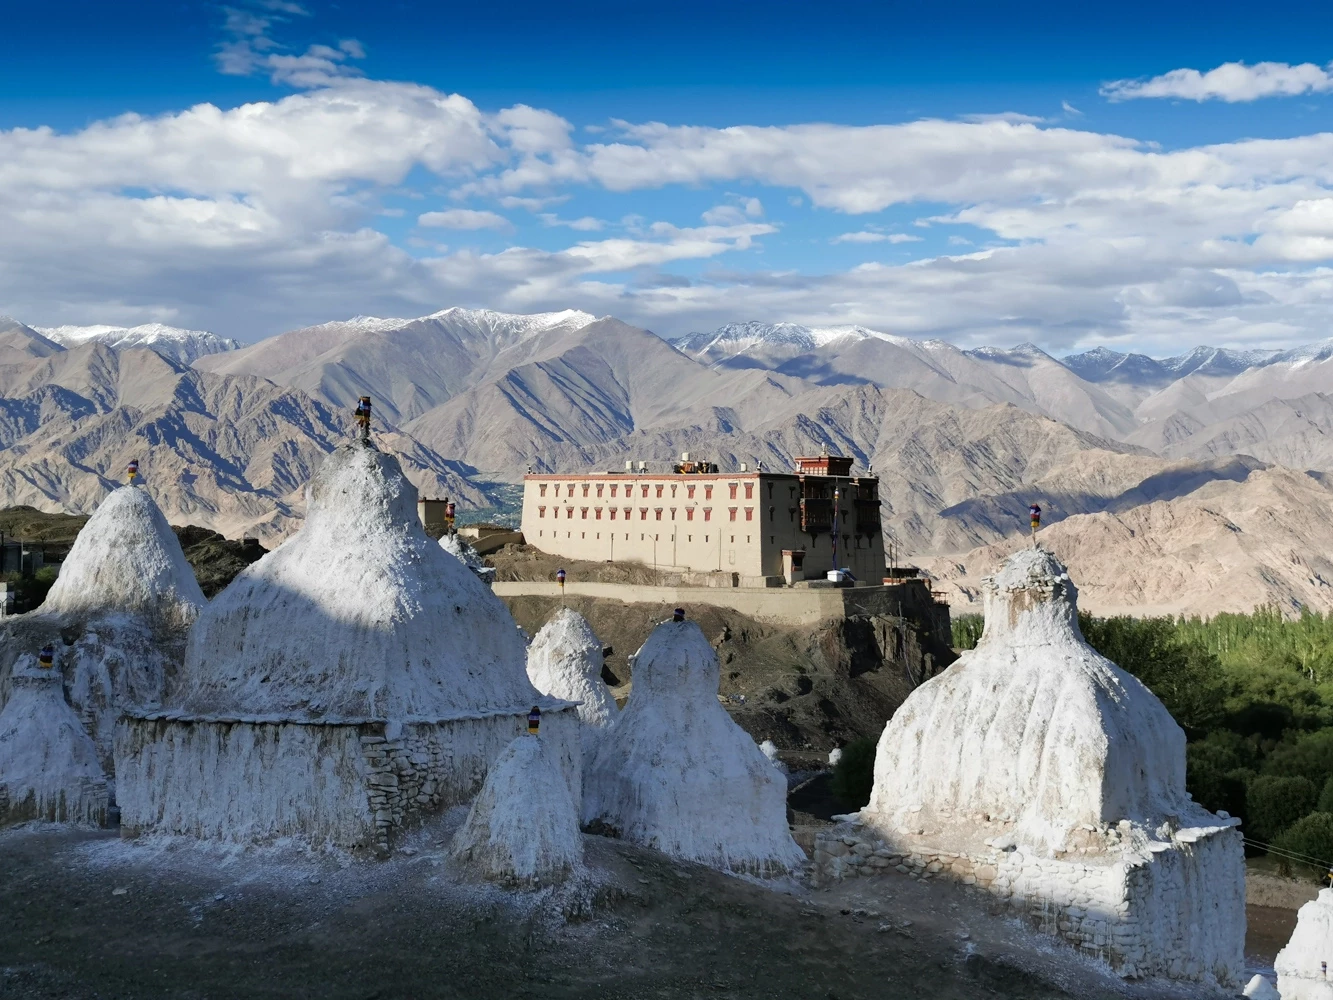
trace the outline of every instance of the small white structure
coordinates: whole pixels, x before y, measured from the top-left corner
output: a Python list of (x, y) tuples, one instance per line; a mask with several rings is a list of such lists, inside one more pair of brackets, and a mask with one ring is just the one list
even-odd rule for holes
[(780, 759), (779, 750), (775, 743), (770, 739), (766, 739), (759, 744), (759, 749), (774, 768), (780, 773), (786, 775), (788, 772), (788, 766)]
[(717, 656), (696, 623), (672, 621), (657, 625), (635, 657), (630, 698), (613, 727), (605, 733), (586, 772), (582, 813), (585, 824), (597, 824), (619, 836), (670, 855), (723, 869), (767, 874), (783, 871), (801, 864), (805, 857), (790, 835), (786, 819), (786, 782), (752, 740), (718, 704), (719, 670)]
[(458, 860), (480, 871), (487, 878), (519, 881), (528, 884), (562, 879), (581, 864), (583, 849), (577, 809), (559, 765), (548, 752), (542, 739), (536, 735), (525, 735), (515, 739), (491, 767), (485, 781), (453, 843), (452, 854)]
[(1316, 899), (1304, 904), (1299, 910), (1296, 929), (1287, 945), (1278, 953), (1274, 967), (1277, 974), (1277, 990), (1283, 1000), (1333, 1000), (1333, 888), (1323, 888)]
[[(168, 675), (174, 674), (182, 661), (187, 631), (206, 602), (174, 532), (144, 486), (125, 485), (109, 493), (79, 533), (44, 603), (36, 611), (6, 621), (4, 647), (14, 655), (50, 644), (60, 650), (59, 664), (68, 688), (71, 705), (92, 738), (105, 771), (112, 772), (115, 722), (123, 710), (159, 707)], [(6, 658), (0, 654), (0, 705), (4, 700)]]
[(40, 669), (34, 656), (24, 656), (15, 664), (12, 678), (13, 692), (0, 715), (0, 827), (32, 820), (104, 824), (108, 805), (108, 786), (93, 743), (63, 696), (61, 676), (57, 668)]
[(1063, 566), (1041, 548), (1016, 552), (997, 576), (984, 582), (986, 629), (977, 647), (913, 692), (888, 723), (878, 744), (872, 798), (855, 823), (817, 838), (816, 860), (823, 874), (838, 877), (903, 867), (975, 884), (1042, 928), (1105, 960), (1123, 976), (1165, 976), (1239, 987), (1244, 966), (1244, 866), (1239, 821), (1210, 813), (1192, 801), (1185, 789), (1185, 736), (1160, 702), (1141, 683), (1089, 647), (1077, 627), (1076, 590)]
[(247, 568), (205, 609), (192, 630), (181, 675), (159, 711), (134, 714), (117, 728), (116, 754), (122, 824), (129, 832), (157, 831), (236, 841), (261, 841), (281, 837), (386, 851), (398, 831), (424, 815), (470, 799), (479, 789), (491, 763), (526, 726), (527, 711), (536, 704), (544, 710), (543, 735), (576, 797), (579, 777), (578, 721), (569, 705), (539, 695), (524, 674), (525, 647), (509, 613), (489, 589), (424, 533), (416, 513), (416, 493), (396, 460), (366, 441), (342, 444), (326, 459), (307, 490), (307, 518), (300, 532)]
[(617, 704), (601, 677), (603, 646), (584, 616), (571, 609), (562, 608), (544, 625), (527, 650), (527, 674), (533, 685), (544, 694), (564, 700), (579, 703), (577, 711), (584, 728), (582, 740), (585, 758), (591, 755), (603, 731), (613, 723), (619, 714)]
[(1281, 995), (1275, 986), (1263, 975), (1257, 974), (1250, 979), (1243, 992), (1243, 996), (1249, 1000), (1282, 1000)]
[(461, 538), (457, 533), (447, 533), (440, 538), (440, 546), (448, 553), (461, 562), (480, 579), (488, 585), (493, 583), (496, 571), (494, 567), (486, 566), (474, 547)]

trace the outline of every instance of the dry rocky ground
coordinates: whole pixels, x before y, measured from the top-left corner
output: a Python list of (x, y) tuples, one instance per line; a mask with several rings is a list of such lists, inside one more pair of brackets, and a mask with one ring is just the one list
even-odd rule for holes
[[(803, 759), (824, 761), (829, 750), (860, 737), (877, 737), (892, 712), (924, 677), (954, 658), (948, 647), (922, 639), (910, 623), (888, 616), (857, 616), (816, 626), (786, 627), (711, 605), (695, 604), (686, 610), (717, 649), (721, 670), (720, 693), (731, 716), (757, 740), (771, 739), (799, 765)], [(601, 641), (613, 649), (603, 676), (622, 698), (632, 674), (627, 659), (640, 647), (655, 624), (671, 617), (671, 605), (631, 604), (570, 595), (566, 605), (584, 615)], [(530, 595), (504, 598), (517, 622), (534, 635), (562, 604), (559, 598)]]
[(588, 871), (565, 888), (515, 894), (462, 880), (442, 847), (461, 810), (419, 832), (406, 850), (381, 863), (281, 849), (225, 849), (181, 841), (121, 842), (113, 833), (30, 827), (0, 833), (0, 997), (85, 1000), (262, 997), (384, 998), (598, 997), (602, 998), (791, 997), (843, 1000), (928, 997), (940, 1000), (1204, 996), (1197, 990), (1159, 984), (1124, 984), (1099, 967), (1011, 923), (989, 918), (976, 898), (952, 887), (892, 877), (812, 890), (792, 877), (765, 885), (735, 878), (603, 838), (586, 837)]

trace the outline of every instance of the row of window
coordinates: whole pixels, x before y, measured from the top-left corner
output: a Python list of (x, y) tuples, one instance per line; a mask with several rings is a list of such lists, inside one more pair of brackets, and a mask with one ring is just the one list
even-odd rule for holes
[[(618, 512), (623, 510), (623, 520), (631, 520), (633, 511), (631, 507), (620, 508), (610, 507), (608, 520), (616, 520)], [(745, 507), (744, 512), (744, 521), (754, 521), (754, 507)], [(694, 521), (696, 508), (685, 508), (685, 521)], [(728, 508), (729, 521), (737, 521), (740, 508)], [(702, 508), (702, 520), (706, 522), (711, 521), (712, 508)], [(653, 508), (654, 520), (662, 521), (664, 508)], [(573, 519), (575, 515), (575, 507), (564, 507), (566, 519)], [(640, 520), (648, 520), (649, 508), (639, 507)], [(593, 508), (595, 521), (603, 518), (603, 507)], [(588, 519), (589, 507), (579, 507), (580, 517), (584, 520)], [(538, 505), (539, 518), (546, 518), (547, 505)], [(561, 507), (551, 506), (552, 517), (559, 519)], [(669, 520), (676, 521), (677, 508), (673, 507), (669, 509)]]
[[(581, 497), (590, 498), (590, 489), (595, 489), (595, 496), (601, 499), (604, 495), (604, 490), (609, 488), (609, 495), (612, 499), (617, 497), (622, 484), (581, 484), (570, 483), (565, 485), (565, 496), (572, 498), (575, 494), (576, 487), (581, 489)], [(650, 489), (655, 489), (655, 498), (663, 498), (666, 484), (623, 484), (625, 498), (631, 498), (636, 485), (639, 489), (641, 498), (648, 498)], [(754, 499), (754, 482), (748, 482), (743, 484), (734, 483), (728, 484), (729, 499), (738, 499), (738, 489), (743, 485), (745, 499)], [(547, 497), (548, 486), (552, 487), (554, 497), (561, 497), (561, 484), (539, 484), (539, 496)], [(684, 484), (686, 499), (695, 499), (697, 484)], [(714, 487), (705, 483), (702, 487), (705, 499), (712, 500)], [(670, 497), (674, 499), (681, 484), (669, 484)], [(770, 498), (772, 491), (770, 483)]]
[[(850, 548), (858, 550), (871, 547), (869, 540), (863, 541), (862, 537), (842, 534), (844, 552)], [(812, 537), (810, 545), (812, 550), (819, 549), (818, 539)], [(736, 544), (737, 535), (729, 535), (730, 544)], [(745, 544), (751, 544), (752, 535), (745, 535)], [(654, 534), (653, 541), (662, 541), (661, 534)], [(710, 542), (711, 536), (706, 534), (702, 536), (705, 543)], [(770, 545), (776, 544), (776, 536), (770, 536)], [(545, 530), (541, 528), (538, 533), (539, 537), (545, 537)], [(587, 539), (586, 532), (581, 531), (580, 536), (583, 541)], [(625, 533), (622, 540), (629, 541), (630, 537), (629, 533)], [(692, 543), (694, 535), (689, 534), (686, 541)], [(608, 533), (611, 541), (615, 541), (615, 533)], [(558, 531), (553, 530), (551, 537), (558, 538)], [(572, 538), (572, 532), (566, 530), (566, 538)], [(640, 541), (646, 541), (646, 535), (640, 533)], [(601, 533), (597, 532), (595, 536), (596, 541), (601, 539)], [(674, 542), (677, 538), (674, 534), (667, 539)]]

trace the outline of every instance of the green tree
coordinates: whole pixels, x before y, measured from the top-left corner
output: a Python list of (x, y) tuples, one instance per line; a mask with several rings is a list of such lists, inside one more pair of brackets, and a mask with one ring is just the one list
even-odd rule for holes
[(1210, 738), (1188, 744), (1186, 748), (1186, 776), (1188, 793), (1201, 805), (1213, 811), (1224, 811), (1233, 816), (1245, 816), (1247, 811), (1246, 796), (1247, 785), (1246, 772), (1240, 765), (1247, 759), (1246, 755), (1227, 745), (1227, 741), (1212, 739), (1216, 734), (1210, 734)]
[(1295, 740), (1278, 744), (1269, 755), (1263, 769), (1265, 774), (1286, 775), (1297, 775), (1308, 779), (1316, 789), (1322, 789), (1329, 775), (1333, 774), (1333, 726), (1313, 732), (1299, 735)]
[(842, 750), (842, 756), (834, 768), (831, 790), (835, 798), (850, 810), (860, 809), (869, 802), (873, 785), (873, 775), (877, 741), (867, 738), (850, 741)]
[(1317, 801), (1318, 792), (1315, 785), (1303, 776), (1280, 776), (1268, 774), (1255, 777), (1248, 786), (1246, 797), (1245, 829), (1248, 836), (1262, 842), (1273, 842), (1287, 828), (1314, 809)]
[(1283, 868), (1289, 867), (1320, 879), (1324, 878), (1333, 866), (1333, 813), (1320, 811), (1311, 813), (1296, 822), (1279, 837), (1274, 845), (1286, 855)]
[(977, 614), (964, 614), (951, 617), (952, 644), (954, 648), (961, 651), (975, 648), (984, 630), (984, 616)]
[(1330, 776), (1325, 782), (1316, 806), (1316, 812), (1333, 813), (1333, 776)]
[(1220, 724), (1225, 714), (1226, 684), (1218, 659), (1201, 643), (1180, 641), (1175, 620), (1168, 618), (1135, 618), (1124, 616), (1100, 619), (1080, 613), (1079, 624), (1085, 638), (1099, 652), (1136, 677), (1158, 697), (1176, 721), (1192, 735), (1201, 735)]

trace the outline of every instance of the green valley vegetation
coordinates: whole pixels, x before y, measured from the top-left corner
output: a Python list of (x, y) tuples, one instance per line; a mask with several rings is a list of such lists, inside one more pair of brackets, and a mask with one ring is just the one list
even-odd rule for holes
[[(1222, 614), (1212, 618), (1078, 617), (1084, 636), (1094, 648), (1136, 676), (1158, 696), (1187, 734), (1187, 785), (1194, 798), (1204, 806), (1242, 817), (1249, 852), (1268, 852), (1281, 868), (1323, 878), (1333, 866), (1333, 616), (1307, 612), (1290, 619), (1271, 606), (1248, 614)], [(961, 649), (974, 647), (981, 633), (981, 616), (967, 614), (953, 619), (954, 644)]]

